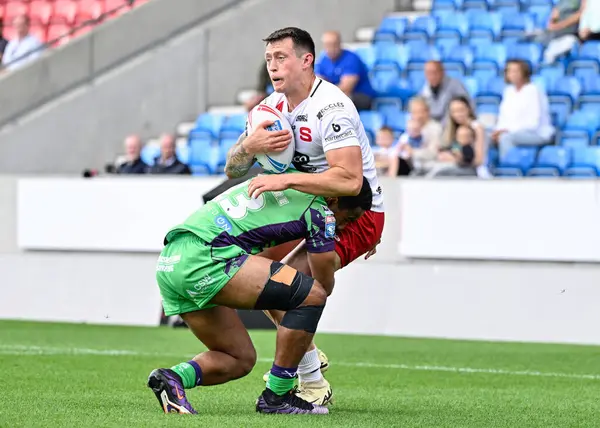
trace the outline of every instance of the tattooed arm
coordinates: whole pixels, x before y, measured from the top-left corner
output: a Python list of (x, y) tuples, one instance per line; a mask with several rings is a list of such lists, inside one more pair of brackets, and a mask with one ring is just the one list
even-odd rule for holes
[(247, 137), (245, 133), (239, 137), (237, 142), (230, 150), (227, 157), (227, 162), (225, 168), (225, 172), (228, 178), (238, 178), (246, 175), (254, 163), (254, 155), (247, 152), (243, 144)]

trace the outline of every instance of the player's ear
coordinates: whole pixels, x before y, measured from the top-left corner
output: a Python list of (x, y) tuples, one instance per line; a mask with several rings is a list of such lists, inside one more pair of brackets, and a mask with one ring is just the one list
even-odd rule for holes
[(336, 197), (327, 197), (326, 200), (328, 206), (331, 210), (332, 207), (337, 209), (338, 202), (338, 198)]
[(314, 61), (314, 57), (311, 53), (307, 53), (304, 57), (304, 66), (308, 67), (307, 68), (312, 66), (312, 64)]

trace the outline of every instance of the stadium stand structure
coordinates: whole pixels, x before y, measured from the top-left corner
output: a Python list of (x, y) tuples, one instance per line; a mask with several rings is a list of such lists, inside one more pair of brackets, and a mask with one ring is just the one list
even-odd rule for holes
[[(373, 110), (360, 113), (371, 140), (381, 126), (387, 125), (399, 133), (405, 130), (407, 101), (420, 91), (424, 83), (423, 67), (427, 60), (442, 60), (448, 75), (462, 80), (477, 105), (477, 116), (486, 116), (488, 127), (495, 122), (505, 84), (503, 74), (507, 59), (524, 59), (531, 65), (533, 72), (532, 80), (548, 93), (553, 124), (556, 128), (555, 145), (539, 149), (516, 147), (501, 160), (495, 147), (488, 150), (488, 165), (497, 176), (550, 177), (587, 177), (600, 175), (600, 158), (595, 155), (600, 135), (600, 42), (587, 42), (575, 47), (568, 55), (552, 65), (542, 64), (543, 46), (533, 42), (522, 42), (526, 33), (545, 27), (553, 5), (552, 0), (434, 0), (430, 15), (392, 14), (384, 17), (377, 29), (364, 28), (357, 30), (356, 38), (359, 42), (345, 45), (360, 56), (369, 68), (371, 81), (377, 92)], [(221, 173), (226, 151), (237, 133), (243, 131), (244, 111), (240, 106), (211, 111), (199, 116), (195, 123), (181, 124), (189, 133), (180, 134), (187, 142), (184, 149), (195, 174)], [(241, 103), (249, 91), (241, 91), (238, 99)], [(145, 150), (157, 150), (151, 144)]]

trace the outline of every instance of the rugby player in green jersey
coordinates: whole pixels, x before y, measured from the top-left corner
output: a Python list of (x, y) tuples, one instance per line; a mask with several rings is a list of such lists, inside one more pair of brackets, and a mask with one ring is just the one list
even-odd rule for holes
[[(148, 383), (166, 413), (197, 413), (186, 398), (185, 389), (220, 384), (248, 375), (256, 363), (256, 352), (250, 338), (235, 309), (280, 310), (286, 312), (277, 331), (275, 358), (266, 387), (256, 402), (256, 411), (263, 413), (302, 414), (327, 414), (328, 408), (306, 402), (294, 393), (294, 381), (299, 363), (312, 340), (327, 299), (327, 291), (333, 288), (336, 232), (371, 208), (373, 195), (366, 177), (359, 195), (327, 199), (291, 189), (277, 192), (265, 192), (252, 199), (248, 194), (248, 182), (235, 186), (200, 208), (181, 224), (168, 231), (164, 240), (165, 245), (156, 265), (156, 274), (166, 316), (180, 315), (194, 334), (209, 349), (190, 360), (171, 367), (155, 369), (149, 376)], [(284, 264), (257, 255), (265, 249), (299, 239), (305, 239), (309, 264), (316, 277), (312, 278)]]

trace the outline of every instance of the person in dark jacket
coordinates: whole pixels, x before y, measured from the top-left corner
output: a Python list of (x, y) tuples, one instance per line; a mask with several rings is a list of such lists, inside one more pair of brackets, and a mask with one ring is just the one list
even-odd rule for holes
[(142, 145), (140, 138), (136, 135), (131, 135), (126, 138), (124, 143), (127, 161), (118, 166), (117, 171), (116, 169), (117, 174), (144, 174), (148, 172), (148, 165), (142, 161), (140, 156)]
[(178, 175), (191, 174), (191, 170), (188, 166), (177, 159), (175, 151), (175, 140), (173, 136), (169, 134), (163, 134), (160, 142), (161, 154), (156, 160), (155, 165), (149, 169), (150, 174), (163, 174)]

